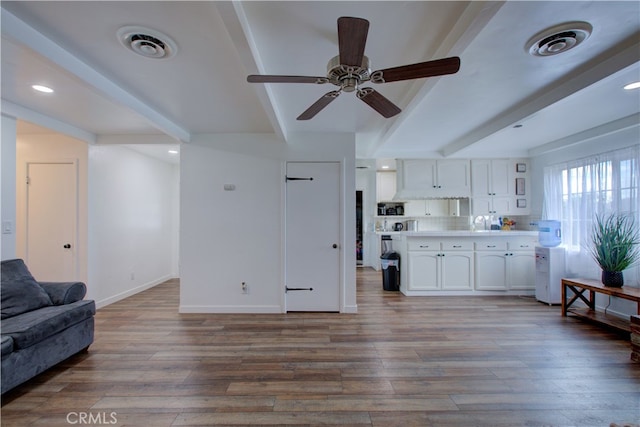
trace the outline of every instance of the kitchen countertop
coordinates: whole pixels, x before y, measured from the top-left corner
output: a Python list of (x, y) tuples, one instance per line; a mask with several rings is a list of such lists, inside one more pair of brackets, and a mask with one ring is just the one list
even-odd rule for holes
[(466, 237), (475, 237), (518, 236), (538, 236), (538, 231), (513, 230), (509, 231), (495, 230), (480, 230), (476, 231), (464, 230), (433, 230), (431, 231), (377, 231), (374, 233), (381, 235), (402, 235), (408, 237), (429, 237), (431, 236), (436, 237), (443, 236)]

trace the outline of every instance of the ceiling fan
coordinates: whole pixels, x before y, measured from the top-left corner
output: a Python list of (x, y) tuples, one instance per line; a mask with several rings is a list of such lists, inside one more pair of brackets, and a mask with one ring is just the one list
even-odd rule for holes
[(452, 57), (378, 70), (371, 72), (369, 58), (364, 53), (369, 25), (369, 21), (365, 19), (352, 17), (341, 17), (337, 19), (339, 50), (339, 55), (331, 59), (328, 64), (326, 77), (279, 75), (249, 75), (246, 80), (251, 83), (313, 83), (318, 84), (331, 83), (339, 88), (325, 94), (300, 115), (296, 120), (308, 120), (312, 118), (340, 95), (341, 92), (356, 92), (356, 96), (387, 119), (400, 113), (401, 109), (374, 89), (370, 87), (361, 88), (360, 85), (369, 81), (377, 84), (457, 73), (460, 67), (460, 57)]

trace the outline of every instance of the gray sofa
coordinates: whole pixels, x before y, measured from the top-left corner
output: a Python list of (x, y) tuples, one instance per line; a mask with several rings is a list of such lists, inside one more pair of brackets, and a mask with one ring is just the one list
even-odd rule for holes
[(1, 261), (1, 316), (0, 323), (1, 345), (1, 393), (3, 394), (60, 362), (81, 351), (88, 349), (94, 338), (94, 326), (95, 304), (93, 300), (83, 300), (86, 293), (86, 285), (80, 282), (38, 282), (33, 278), (22, 259)]

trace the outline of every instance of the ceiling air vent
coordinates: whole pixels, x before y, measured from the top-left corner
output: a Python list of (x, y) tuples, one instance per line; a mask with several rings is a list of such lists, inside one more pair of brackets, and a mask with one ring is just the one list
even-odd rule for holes
[(154, 30), (142, 27), (132, 26), (121, 27), (117, 32), (118, 38), (125, 47), (137, 54), (148, 58), (163, 59), (169, 58), (177, 52), (177, 47), (174, 41), (166, 35)]
[(536, 56), (550, 56), (559, 54), (567, 51), (577, 46), (584, 41), (591, 35), (592, 27), (588, 22), (571, 22), (549, 28), (537, 34), (527, 42), (526, 48), (531, 55)]

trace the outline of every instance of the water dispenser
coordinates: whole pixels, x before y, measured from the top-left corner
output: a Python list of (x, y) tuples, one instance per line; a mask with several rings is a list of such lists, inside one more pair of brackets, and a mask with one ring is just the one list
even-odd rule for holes
[(561, 222), (557, 220), (542, 220), (538, 222), (539, 238), (539, 245), (546, 247), (555, 247), (561, 244)]

